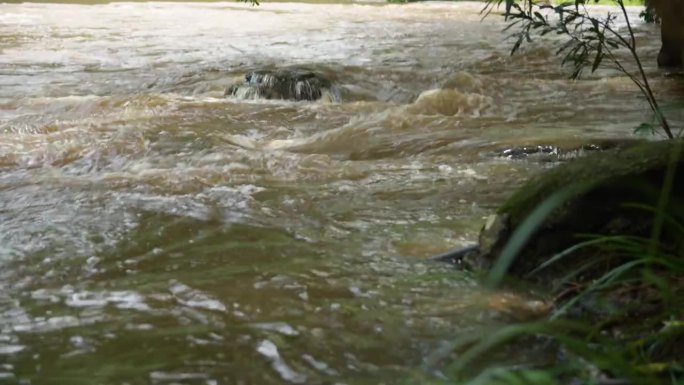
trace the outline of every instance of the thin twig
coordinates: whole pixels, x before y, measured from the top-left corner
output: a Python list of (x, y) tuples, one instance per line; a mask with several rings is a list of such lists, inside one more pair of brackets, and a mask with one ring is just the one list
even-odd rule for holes
[(639, 57), (636, 51), (636, 44), (635, 37), (627, 13), (626, 9), (622, 0), (618, 0), (620, 6), (623, 12), (632, 41), (632, 44), (630, 50), (637, 64), (640, 73), (643, 79), (644, 83), (653, 102), (654, 111), (657, 115), (661, 122), (661, 124), (668, 137), (673, 140), (674, 136), (671, 131), (667, 120), (662, 113), (657, 101), (650, 86)]

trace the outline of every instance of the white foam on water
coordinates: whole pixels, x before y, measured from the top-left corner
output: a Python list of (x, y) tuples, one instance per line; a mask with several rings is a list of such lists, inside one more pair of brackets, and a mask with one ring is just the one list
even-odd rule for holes
[(303, 354), (301, 358), (305, 361), (315, 369), (319, 371), (328, 375), (335, 376), (340, 375), (337, 371), (329, 366), (329, 365), (322, 361), (317, 360), (312, 356), (308, 354)]
[(23, 345), (0, 345), (0, 355), (10, 355), (18, 353), (22, 351), (27, 347)]
[(485, 111), (493, 106), (493, 102), (492, 98), (481, 94), (462, 92), (456, 89), (432, 89), (421, 93), (417, 100), (412, 104), (407, 107), (407, 111), (417, 114), (454, 116), (455, 115), (463, 115), (473, 117), (479, 117)]
[(177, 281), (171, 280), (169, 289), (178, 302), (189, 307), (207, 310), (224, 312), (228, 309), (222, 302), (217, 299), (213, 298), (207, 294), (193, 288)]
[(69, 295), (65, 301), (65, 305), (78, 308), (85, 307), (103, 307), (111, 304), (120, 309), (129, 309), (145, 311), (150, 309), (144, 300), (144, 296), (132, 291), (93, 292), (85, 291), (81, 291)]
[(267, 358), (271, 363), (274, 370), (280, 375), (282, 379), (291, 383), (300, 384), (306, 383), (307, 379), (307, 376), (301, 373), (294, 371), (284, 360), (279, 354), (277, 346), (272, 342), (268, 340), (262, 340), (257, 347), (257, 352)]
[(126, 324), (125, 329), (128, 330), (135, 330), (142, 331), (153, 330), (154, 326), (150, 324), (136, 324), (128, 323), (130, 324)]
[(9, 372), (0, 372), (0, 380), (11, 380), (15, 378), (15, 376), (13, 373)]
[(175, 383), (178, 381), (199, 380), (208, 378), (208, 375), (203, 373), (179, 373), (158, 371), (154, 371), (149, 374), (150, 380), (154, 383)]
[(286, 323), (282, 322), (273, 322), (271, 323), (260, 323), (252, 324), (255, 328), (270, 331), (274, 331), (284, 335), (291, 336), (297, 336), (300, 334), (299, 331), (294, 328), (290, 325)]
[(48, 318), (38, 317), (27, 322), (22, 322), (14, 325), (12, 329), (16, 332), (45, 332), (54, 331), (77, 326), (81, 325), (82, 323), (76, 316), (56, 316)]

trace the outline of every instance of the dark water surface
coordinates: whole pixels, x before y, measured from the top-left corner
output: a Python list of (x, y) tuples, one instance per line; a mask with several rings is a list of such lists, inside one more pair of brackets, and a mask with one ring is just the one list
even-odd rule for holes
[[(417, 383), (444, 368), (424, 359), (455, 336), (479, 325), (498, 322), (492, 311), (503, 294), (486, 292), (470, 277), (425, 260), (429, 255), (474, 242), (485, 217), (521, 182), (552, 163), (495, 156), (496, 151), (513, 146), (536, 144), (576, 145), (598, 138), (629, 138), (634, 127), (649, 118), (647, 106), (627, 79), (607, 69), (584, 81), (570, 82), (553, 55), (554, 43), (535, 45), (511, 59), (498, 17), (481, 22), (480, 4), (448, 3), (394, 5), (266, 3), (256, 7), (233, 3), (114, 3), (103, 5), (45, 4), (0, 4), (0, 383), (63, 384), (376, 384)], [(224, 89), (251, 68), (259, 66), (300, 65), (328, 74), (343, 93), (342, 102), (301, 103), (223, 98)], [(654, 58), (658, 48), (654, 27), (639, 25), (638, 30), (645, 57)], [(667, 102), (672, 93), (650, 59), (647, 69)]]

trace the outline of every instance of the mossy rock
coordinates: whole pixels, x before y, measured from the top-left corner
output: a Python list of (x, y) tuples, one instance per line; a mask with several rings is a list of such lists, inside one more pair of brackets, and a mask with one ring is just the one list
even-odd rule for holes
[[(683, 142), (678, 140), (657, 142), (640, 142), (628, 147), (593, 154), (567, 162), (534, 178), (518, 190), (488, 221), (481, 232), (479, 253), (468, 262), (483, 267), (491, 266), (499, 256), (514, 232), (538, 206), (559, 192), (563, 192), (565, 199), (540, 224), (509, 268), (509, 274), (523, 278), (552, 256), (582, 241), (578, 234), (586, 234), (650, 236), (654, 215), (646, 210), (630, 207), (629, 203), (639, 203), (656, 207), (667, 171), (674, 170), (674, 185), (669, 199), (671, 207), (684, 206), (684, 169)], [(550, 268), (543, 270), (537, 278), (545, 282), (566, 273), (589, 257), (586, 253), (576, 253)], [(682, 239), (668, 239), (666, 234), (665, 243), (682, 244)]]

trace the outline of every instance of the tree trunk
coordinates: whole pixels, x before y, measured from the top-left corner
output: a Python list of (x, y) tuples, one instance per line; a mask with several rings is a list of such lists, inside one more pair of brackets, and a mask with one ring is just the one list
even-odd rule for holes
[(659, 67), (682, 67), (684, 64), (684, 0), (655, 0), (653, 5), (661, 20), (661, 34), (662, 46), (657, 60)]

